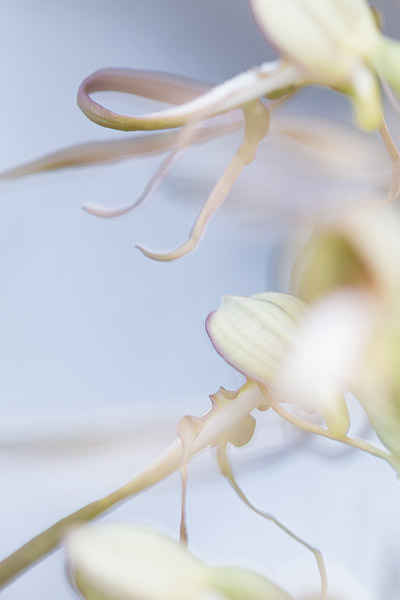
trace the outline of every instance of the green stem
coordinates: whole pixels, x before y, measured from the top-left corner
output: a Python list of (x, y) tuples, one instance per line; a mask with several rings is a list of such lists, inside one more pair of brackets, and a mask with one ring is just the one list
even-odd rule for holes
[(81, 525), (95, 518), (104, 512), (109, 510), (122, 501), (151, 487), (177, 470), (181, 459), (181, 443), (179, 439), (175, 439), (150, 465), (129, 482), (106, 496), (85, 506), (59, 521), (33, 538), (9, 556), (0, 562), (0, 589), (6, 586), (17, 576), (50, 553), (57, 549), (65, 537), (73, 528)]
[[(134, 478), (125, 485), (106, 496), (80, 509), (56, 523), (32, 539), (0, 563), (0, 589), (29, 567), (56, 549), (73, 528), (81, 525), (93, 519), (122, 501), (151, 487), (165, 478), (181, 467), (182, 461), (182, 440), (179, 436), (154, 460)], [(221, 389), (214, 397), (220, 395), (224, 399), (218, 409), (216, 399), (212, 409), (201, 418), (184, 417), (182, 421), (191, 420), (196, 422), (198, 426), (194, 437), (190, 442), (187, 458), (189, 460), (209, 446), (214, 446), (218, 439), (237, 427), (241, 422), (251, 411), (264, 403), (262, 396), (254, 383), (247, 382), (237, 393), (230, 393)]]

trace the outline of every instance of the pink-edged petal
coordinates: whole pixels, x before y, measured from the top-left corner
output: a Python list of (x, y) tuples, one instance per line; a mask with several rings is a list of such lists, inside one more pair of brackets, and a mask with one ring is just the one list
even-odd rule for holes
[[(266, 293), (259, 297), (224, 296), (221, 309), (210, 314), (206, 322), (207, 332), (216, 350), (224, 359), (247, 377), (260, 383), (267, 384), (276, 383), (277, 373), (277, 368), (285, 353), (289, 344), (294, 341), (298, 328), (298, 323), (291, 315), (291, 311), (302, 313), (304, 305), (302, 301), (294, 298), (290, 301), (286, 294), (273, 294), (270, 300)], [(284, 303), (290, 303), (290, 311), (286, 312), (285, 308), (280, 305), (280, 298)], [(299, 305), (295, 309), (294, 304)]]

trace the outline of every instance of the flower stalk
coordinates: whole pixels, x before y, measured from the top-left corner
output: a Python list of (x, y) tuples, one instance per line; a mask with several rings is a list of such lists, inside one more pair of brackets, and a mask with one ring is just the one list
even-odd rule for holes
[[(222, 389), (212, 397), (213, 406), (209, 413), (196, 420), (192, 417), (185, 417), (178, 426), (178, 435), (164, 451), (135, 477), (126, 484), (109, 494), (91, 503), (72, 513), (33, 538), (13, 553), (0, 562), (0, 590), (21, 573), (58, 548), (70, 531), (108, 511), (123, 501), (150, 488), (181, 468), (183, 452), (182, 438), (186, 443), (184, 459), (190, 460), (197, 454), (211, 446), (218, 445), (219, 441), (232, 439), (234, 444), (236, 439), (243, 443), (243, 434), (241, 430), (244, 419), (248, 424), (245, 428), (245, 435), (252, 437), (254, 430), (253, 420), (248, 416), (252, 410), (264, 404), (265, 400), (257, 387), (251, 384), (246, 384), (237, 392), (227, 392)], [(195, 423), (195, 430), (187, 427), (187, 423)]]

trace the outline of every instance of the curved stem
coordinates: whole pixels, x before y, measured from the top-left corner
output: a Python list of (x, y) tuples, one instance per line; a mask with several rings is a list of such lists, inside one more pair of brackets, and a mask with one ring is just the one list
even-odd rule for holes
[(279, 403), (272, 402), (271, 407), (278, 415), (291, 424), (306, 431), (346, 444), (376, 457), (384, 460), (393, 468), (397, 471), (397, 467), (394, 459), (391, 454), (378, 448), (372, 444), (364, 440), (345, 436), (338, 438), (327, 429), (316, 424), (312, 423), (293, 414), (284, 409)]

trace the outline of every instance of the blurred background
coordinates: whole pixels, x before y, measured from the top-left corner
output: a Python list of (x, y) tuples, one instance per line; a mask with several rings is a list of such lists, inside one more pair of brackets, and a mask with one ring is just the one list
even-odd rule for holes
[[(116, 164), (47, 173), (1, 184), (0, 255), (0, 462), (2, 475), (0, 552), (3, 557), (56, 520), (124, 483), (172, 438), (177, 420), (184, 414), (200, 414), (209, 408), (208, 396), (221, 386), (235, 390), (243, 380), (214, 352), (203, 326), (207, 314), (219, 306), (223, 293), (247, 295), (267, 290), (288, 291), (289, 247), (300, 225), (306, 228), (315, 213), (351, 198), (385, 193), (391, 169), (377, 137), (342, 132), (341, 124), (352, 124), (348, 100), (324, 89), (306, 90), (285, 106), (278, 118), (330, 117), (343, 152), (309, 150), (303, 153), (275, 132), (261, 144), (256, 160), (240, 178), (225, 206), (211, 223), (198, 249), (184, 259), (168, 264), (149, 261), (135, 249), (135, 243), (162, 250), (173, 247), (185, 239), (197, 213), (240, 141), (240, 132), (189, 149), (152, 202), (130, 217), (105, 221), (90, 216), (80, 209), (87, 202), (110, 206), (128, 203), (138, 196), (160, 162), (159, 155)], [(127, 67), (172, 72), (215, 84), (274, 57), (253, 22), (246, 0), (71, 0), (3, 1), (0, 26), (1, 114), (0, 171), (57, 149), (80, 142), (122, 138), (124, 134), (100, 128), (85, 118), (76, 106), (75, 96), (82, 79), (102, 67)], [(264, 413), (255, 444), (234, 454), (240, 480), (253, 502), (273, 513), (325, 553), (330, 579), (348, 590), (348, 598), (395, 600), (398, 596), (399, 549), (398, 484), (389, 468), (370, 457), (344, 452), (332, 443), (305, 439)], [(268, 523), (261, 523), (242, 506), (215, 470), (209, 453), (191, 465), (188, 516), (192, 548), (212, 562), (254, 567), (294, 593), (319, 584), (313, 557)], [(177, 536), (179, 520), (179, 477), (173, 477), (150, 492), (121, 506), (108, 519), (130, 518), (152, 523)], [(58, 552), (2, 592), (5, 600), (28, 597), (70, 599), (76, 596), (65, 580), (62, 553)], [(119, 95), (104, 94), (98, 97), (116, 110), (132, 112), (146, 111), (146, 102)], [(399, 37), (400, 3), (381, 3), (389, 36)], [(355, 415), (361, 432), (364, 425), (362, 415)], [(388, 116), (396, 135), (396, 117)]]

